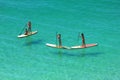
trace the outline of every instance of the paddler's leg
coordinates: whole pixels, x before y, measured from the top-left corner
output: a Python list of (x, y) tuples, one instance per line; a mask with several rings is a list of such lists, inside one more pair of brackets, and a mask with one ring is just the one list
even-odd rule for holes
[(62, 34), (58, 34), (57, 36), (59, 43), (58, 47), (61, 48), (62, 46), (61, 35)]
[(28, 31), (26, 27), (25, 31), (25, 35), (28, 35)]
[(83, 32), (81, 35), (82, 39), (82, 47), (86, 47), (85, 44), (85, 40)]

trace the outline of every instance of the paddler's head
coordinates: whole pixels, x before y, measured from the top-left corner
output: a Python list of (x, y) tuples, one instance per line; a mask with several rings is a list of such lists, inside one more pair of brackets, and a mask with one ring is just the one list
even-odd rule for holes
[(81, 32), (81, 37), (84, 38), (84, 34), (82, 33)]
[(28, 24), (29, 27), (31, 27), (31, 21), (29, 21)]
[(61, 38), (61, 34), (58, 34), (57, 37), (59, 40)]

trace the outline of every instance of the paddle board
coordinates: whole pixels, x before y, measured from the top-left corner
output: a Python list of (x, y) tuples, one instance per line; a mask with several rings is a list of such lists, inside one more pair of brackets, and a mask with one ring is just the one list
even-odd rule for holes
[(99, 45), (96, 43), (93, 44), (87, 44), (84, 46), (75, 46), (69, 47), (72, 49), (80, 49), (92, 47)]
[(17, 36), (18, 38), (22, 38), (33, 35), (37, 33), (39, 31), (32, 31), (34, 32), (29, 32), (27, 35), (23, 34)]
[(64, 46), (62, 46), (60, 47), (55, 44), (46, 43), (46, 47), (47, 46), (55, 48), (66, 49), (70, 49), (70, 47)]

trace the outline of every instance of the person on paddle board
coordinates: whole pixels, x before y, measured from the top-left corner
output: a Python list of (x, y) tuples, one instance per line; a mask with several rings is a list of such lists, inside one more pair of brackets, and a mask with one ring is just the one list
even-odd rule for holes
[(82, 47), (85, 47), (85, 40), (84, 35), (85, 34), (81, 33), (82, 41)]
[(57, 36), (59, 43), (59, 48), (62, 47), (61, 35), (62, 34), (58, 34)]
[(31, 21), (29, 21), (28, 24), (28, 32), (31, 32)]

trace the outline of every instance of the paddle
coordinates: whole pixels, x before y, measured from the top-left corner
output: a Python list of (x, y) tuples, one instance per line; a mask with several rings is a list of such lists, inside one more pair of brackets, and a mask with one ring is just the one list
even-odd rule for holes
[(57, 44), (57, 36), (58, 32), (56, 32), (56, 46)]
[(26, 27), (28, 25), (25, 25), (22, 29), (20, 33), (18, 34), (21, 35), (23, 31)]
[(78, 34), (78, 42), (80, 38), (80, 31)]

